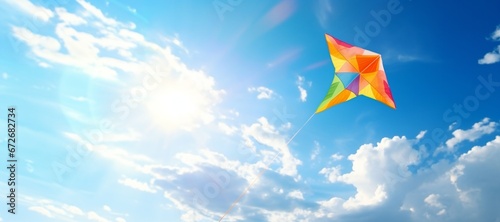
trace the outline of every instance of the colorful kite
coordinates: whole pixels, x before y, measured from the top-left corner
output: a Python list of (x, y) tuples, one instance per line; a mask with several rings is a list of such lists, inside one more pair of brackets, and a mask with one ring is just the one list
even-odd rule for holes
[[(350, 45), (327, 34), (325, 34), (330, 54), (335, 70), (334, 78), (330, 88), (325, 98), (317, 109), (286, 143), (287, 146), (312, 118), (315, 114), (323, 111), (333, 106), (354, 98), (359, 95), (363, 95), (370, 98), (380, 101), (390, 107), (395, 109), (395, 104), (388, 84), (380, 55), (376, 53), (357, 47)], [(230, 206), (224, 214), (220, 217), (219, 222), (227, 215), (263, 174), (267, 170), (269, 166), (280, 153), (278, 152), (260, 173), (254, 179)]]
[(325, 34), (332, 62), (335, 69), (334, 79), (326, 96), (317, 109), (316, 113), (321, 112), (335, 105), (352, 99), (360, 95), (362, 95), (379, 101), (394, 109), (395, 109), (395, 103), (390, 89), (387, 80), (383, 66), (381, 55), (346, 43), (327, 34)]

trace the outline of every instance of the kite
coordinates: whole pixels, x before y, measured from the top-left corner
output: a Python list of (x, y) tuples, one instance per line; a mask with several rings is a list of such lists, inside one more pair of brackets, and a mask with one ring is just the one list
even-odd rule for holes
[(324, 99), (320, 104), (315, 113), (319, 113), (331, 107), (350, 100), (360, 95), (362, 95), (377, 100), (390, 107), (395, 109), (395, 103), (390, 89), (387, 80), (383, 66), (381, 55), (349, 44), (342, 41), (327, 34), (325, 34), (330, 54), (331, 59), (335, 69), (334, 79)]
[[(330, 54), (331, 59), (335, 69), (334, 78), (326, 96), (317, 109), (286, 143), (287, 146), (312, 118), (316, 114), (326, 110), (331, 107), (350, 100), (361, 95), (377, 100), (394, 109), (396, 106), (390, 89), (387, 80), (383, 66), (381, 55), (346, 43), (327, 34), (325, 34)], [(268, 168), (270, 163), (274, 162), (279, 153), (277, 153), (270, 162), (260, 172), (247, 187), (229, 207), (219, 220), (219, 222), (226, 216), (249, 190), (260, 178)]]

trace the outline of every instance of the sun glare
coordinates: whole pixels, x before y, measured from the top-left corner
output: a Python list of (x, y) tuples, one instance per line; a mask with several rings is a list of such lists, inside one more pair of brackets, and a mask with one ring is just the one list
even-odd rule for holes
[(158, 90), (152, 93), (146, 104), (149, 114), (153, 122), (162, 128), (170, 130), (182, 128), (190, 128), (202, 114), (203, 108), (202, 110), (203, 97), (198, 93), (191, 90), (178, 87), (171, 88)]

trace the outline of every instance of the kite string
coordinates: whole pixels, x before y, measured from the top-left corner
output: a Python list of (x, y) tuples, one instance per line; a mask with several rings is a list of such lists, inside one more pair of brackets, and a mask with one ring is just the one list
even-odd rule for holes
[[(226, 216), (230, 213), (230, 212), (236, 205), (246, 194), (250, 189), (262, 176), (269, 168), (269, 165), (276, 159), (279, 154), (281, 154), (281, 148), (274, 156), (269, 163), (265, 165), (265, 168), (261, 169), (260, 173), (256, 176), (253, 180), (243, 191), (238, 197), (230, 206), (219, 220), (219, 222)], [(294, 134), (286, 143), (285, 146), (289, 146), (288, 145), (298, 134), (312, 118), (315, 114), (316, 112), (310, 116), (307, 120)]]

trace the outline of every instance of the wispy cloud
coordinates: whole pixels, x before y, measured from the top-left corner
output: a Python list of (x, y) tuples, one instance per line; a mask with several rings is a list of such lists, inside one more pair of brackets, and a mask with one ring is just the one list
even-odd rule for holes
[(87, 213), (87, 217), (90, 221), (103, 222), (108, 222), (110, 221), (105, 218), (101, 216), (95, 212), (93, 211), (91, 211)]
[(336, 166), (332, 167), (326, 167), (321, 169), (318, 173), (321, 175), (325, 175), (325, 176), (330, 183), (334, 183), (338, 181), (340, 176), (341, 176), (341, 167), (339, 166)]
[(115, 20), (116, 19), (109, 18), (104, 15), (101, 10), (89, 3), (84, 0), (76, 0), (89, 14), (90, 15), (98, 19), (103, 22), (107, 25), (112, 26), (116, 26), (120, 24), (120, 23)]
[(157, 191), (151, 187), (151, 185), (147, 183), (139, 181), (135, 179), (127, 178), (121, 178), (123, 179), (119, 179), (118, 182), (119, 183), (125, 186), (132, 187), (130, 188), (136, 189), (140, 191), (152, 193), (156, 193)]
[(431, 194), (425, 198), (424, 201), (427, 204), (431, 206), (439, 208), (443, 208), (443, 204), (441, 202), (440, 204), (439, 197), (440, 197), (439, 194)]
[(500, 40), (500, 26), (497, 27), (497, 28), (493, 33), (491, 37), (493, 40), (498, 41)]
[(129, 6), (127, 7), (128, 11), (129, 11), (134, 14), (138, 13), (137, 12), (137, 10), (136, 9)]
[(421, 59), (415, 56), (407, 55), (401, 55), (401, 54), (397, 56), (398, 61), (403, 62), (408, 62), (420, 60)]
[(180, 39), (178, 34), (175, 34), (174, 36), (170, 38), (168, 37), (165, 38), (166, 41), (172, 44), (181, 49), (187, 54), (189, 54), (189, 51), (184, 45)]
[(273, 68), (284, 64), (289, 62), (297, 58), (300, 54), (302, 50), (302, 48), (301, 48), (295, 47), (297, 48), (291, 48), (284, 52), (276, 58), (276, 59), (266, 65), (270, 68)]
[(330, 0), (320, 0), (316, 2), (315, 9), (315, 14), (318, 21), (320, 25), (323, 29), (328, 29), (329, 25), (329, 22), (333, 12), (333, 7)]
[(336, 153), (331, 156), (329, 157), (334, 161), (338, 161), (343, 159), (344, 157), (344, 156), (338, 153)]
[(32, 3), (31, 1), (27, 0), (4, 0), (9, 4), (10, 4), (14, 6), (19, 10), (29, 15), (39, 19), (45, 22), (49, 21), (54, 15), (54, 14), (51, 10), (41, 6), (37, 6)]
[(310, 159), (313, 160), (315, 160), (318, 155), (319, 155), (321, 146), (320, 146), (319, 142), (315, 141), (314, 142), (314, 148), (311, 154), (311, 155)]
[(284, 22), (291, 16), (292, 16), (296, 9), (296, 1), (294, 0), (280, 0), (282, 1), (277, 4), (269, 11), (267, 13), (263, 18), (260, 23), (267, 28), (264, 29), (269, 30), (275, 27)]
[(308, 71), (316, 69), (325, 65), (328, 64), (329, 60), (322, 60), (324, 61), (319, 61), (311, 64), (306, 67), (303, 71)]
[(228, 124), (221, 122), (219, 122), (218, 125), (219, 129), (227, 135), (231, 135), (235, 133), (238, 129), (237, 127), (233, 126), (229, 126)]
[(428, 130), (422, 130), (424, 131), (420, 131), (418, 135), (416, 137), (417, 140), (420, 140), (421, 139), (426, 135), (427, 131)]
[[(27, 204), (29, 210), (37, 213), (41, 216), (50, 218), (50, 221), (88, 221), (86, 220), (101, 222), (107, 222), (112, 221), (106, 218), (107, 215), (99, 214), (92, 210), (88, 211), (82, 210), (82, 208), (77, 206), (72, 205), (55, 201), (56, 200), (35, 198), (30, 196), (24, 196), (20, 199)], [(44, 221), (40, 219), (40, 217), (39, 220)]]
[(426, 62), (426, 63), (430, 62), (431, 63), (436, 62), (435, 60), (431, 58), (426, 55), (423, 55), (418, 53), (406, 52), (402, 52), (397, 50), (391, 49), (390, 49), (383, 53), (383, 56), (384, 62), (392, 63), (395, 62), (403, 63), (416, 62)]
[(450, 151), (458, 144), (464, 141), (470, 141), (472, 142), (476, 140), (485, 135), (493, 133), (495, 131), (499, 124), (497, 122), (493, 122), (488, 118), (484, 118), (483, 120), (474, 124), (471, 129), (466, 130), (458, 129), (454, 131), (453, 132), (453, 138), (450, 139), (446, 141), (446, 145), (449, 151)]
[[(297, 166), (302, 164), (303, 162), (293, 156), (287, 144), (284, 136), (280, 134), (276, 127), (268, 122), (268, 120), (264, 117), (259, 118), (257, 123), (253, 123), (252, 125), (248, 126), (244, 125), (242, 128), (242, 134), (244, 139), (250, 140), (252, 139), (261, 144), (272, 148), (274, 152), (279, 152), (279, 158), (275, 159), (282, 163), (282, 167), (279, 172), (283, 175), (294, 176), (298, 176)], [(267, 158), (271, 158), (269, 154), (264, 156)]]
[(52, 218), (53, 218), (53, 216), (51, 212), (43, 207), (39, 206), (34, 206), (27, 208), (32, 211), (36, 212), (47, 217)]
[(299, 75), (296, 82), (298, 90), (299, 90), (300, 94), (300, 101), (305, 102), (307, 99), (307, 91), (303, 86), (305, 81), (305, 77)]
[(483, 65), (484, 64), (492, 64), (496, 63), (500, 61), (500, 44), (496, 49), (491, 52), (486, 53), (482, 59), (478, 60), (478, 63)]
[(304, 200), (303, 193), (299, 190), (294, 190), (289, 193), (288, 194), (289, 197), (297, 199)]
[(251, 92), (256, 92), (258, 93), (257, 98), (260, 99), (270, 99), (274, 97), (275, 96), (275, 92), (272, 90), (266, 87), (262, 86), (258, 87), (252, 87), (248, 88), (248, 91)]
[[(480, 64), (493, 64), (499, 62), (500, 62), (500, 45), (499, 45), (491, 52), (489, 52), (484, 55), (483, 58), (479, 59), (478, 62)], [(500, 26), (497, 26), (496, 30), (491, 34), (491, 39), (494, 41), (500, 41)]]

